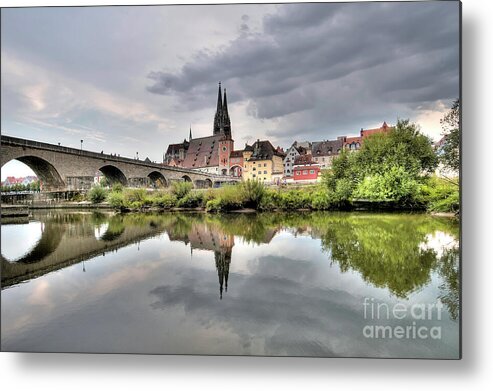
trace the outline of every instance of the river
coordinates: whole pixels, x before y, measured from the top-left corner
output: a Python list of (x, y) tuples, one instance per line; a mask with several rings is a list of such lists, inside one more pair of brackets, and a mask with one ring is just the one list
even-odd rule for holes
[(200, 213), (128, 214), (53, 211), (36, 211), (28, 221), (1, 225), (2, 273), (1, 314), (1, 348), (8, 351), (252, 355), (286, 356), (459, 358), (459, 224), (453, 219), (420, 214), (347, 213), (313, 212), (211, 215)]

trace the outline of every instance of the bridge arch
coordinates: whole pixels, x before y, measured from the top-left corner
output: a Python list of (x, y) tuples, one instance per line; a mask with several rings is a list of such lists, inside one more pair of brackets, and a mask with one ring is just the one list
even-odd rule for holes
[(13, 260), (8, 259), (3, 253), (1, 257), (10, 263), (25, 264), (32, 264), (40, 261), (55, 251), (61, 242), (66, 230), (65, 230), (63, 225), (49, 222), (45, 224), (41, 223), (42, 231), (40, 237), (36, 242), (33, 247), (24, 254), (18, 258)]
[(241, 178), (242, 176), (242, 171), (243, 169), (241, 165), (235, 164), (236, 165), (232, 165), (230, 169), (229, 175), (236, 178)]
[(198, 179), (194, 181), (194, 187), (197, 188), (202, 189), (207, 188), (211, 188), (213, 185), (212, 181), (208, 178), (204, 178), (206, 179)]
[(189, 177), (191, 176), (185, 175), (182, 176), (183, 181), (188, 182), (192, 182), (192, 179)]
[(153, 186), (157, 188), (163, 188), (168, 186), (168, 181), (164, 175), (158, 171), (153, 171), (147, 175), (149, 179), (150, 179)]
[(10, 161), (15, 160), (19, 161), (23, 163), (29, 167), (36, 175), (41, 182), (42, 190), (55, 190), (59, 189), (64, 188), (65, 184), (61, 176), (56, 168), (50, 162), (45, 159), (32, 155), (27, 155), (25, 156), (19, 156), (11, 159), (7, 161), (2, 161), (2, 167)]
[(106, 165), (104, 166), (99, 168), (99, 170), (105, 177), (108, 181), (110, 185), (112, 185), (116, 183), (120, 183), (122, 185), (127, 185), (127, 179), (125, 175), (120, 169), (115, 166), (111, 165)]

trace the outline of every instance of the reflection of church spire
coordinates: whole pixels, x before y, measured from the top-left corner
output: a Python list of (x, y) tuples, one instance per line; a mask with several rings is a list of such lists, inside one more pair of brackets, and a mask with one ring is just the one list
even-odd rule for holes
[(226, 293), (227, 292), (228, 284), (229, 271), (229, 267), (231, 262), (231, 249), (227, 249), (226, 251), (214, 251), (215, 256), (216, 268), (217, 269), (220, 288), (220, 299), (222, 299), (223, 287)]

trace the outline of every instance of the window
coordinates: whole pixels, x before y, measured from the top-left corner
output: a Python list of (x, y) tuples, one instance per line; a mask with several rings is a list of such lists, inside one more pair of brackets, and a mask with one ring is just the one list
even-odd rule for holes
[(307, 173), (307, 170), (303, 170), (303, 175), (307, 175), (308, 171)]
[(256, 167), (253, 167), (253, 171), (256, 171)]
[(300, 171), (295, 171), (295, 175), (299, 176), (300, 175)]
[(267, 173), (267, 171), (264, 171), (265, 176)]
[(314, 174), (315, 171), (314, 170), (310, 170), (310, 174)]
[(268, 164), (264, 163), (264, 167), (268, 166), (266, 165)]
[(256, 174), (252, 174), (252, 177), (255, 178), (256, 176)]
[(226, 152), (227, 149), (226, 146), (223, 146), (222, 149), (223, 152)]

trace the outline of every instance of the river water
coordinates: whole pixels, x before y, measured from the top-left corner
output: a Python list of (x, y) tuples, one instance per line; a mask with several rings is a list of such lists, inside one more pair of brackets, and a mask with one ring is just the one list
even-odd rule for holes
[(1, 348), (8, 351), (141, 353), (297, 356), (459, 358), (459, 226), (454, 219), (418, 214), (316, 213), (282, 213), (216, 215), (193, 213), (138, 214), (119, 215), (111, 213), (50, 211), (34, 213), (28, 222), (4, 222), (1, 228), (2, 274), (1, 310)]

